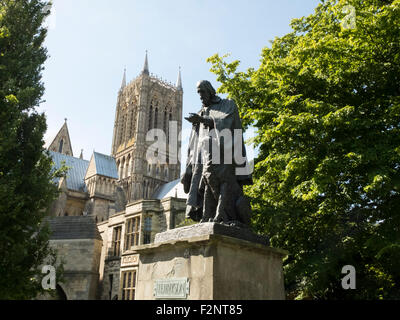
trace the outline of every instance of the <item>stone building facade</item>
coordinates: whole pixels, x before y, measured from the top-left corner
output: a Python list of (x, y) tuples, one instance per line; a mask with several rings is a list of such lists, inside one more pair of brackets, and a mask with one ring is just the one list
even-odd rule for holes
[(185, 199), (174, 197), (165, 197), (161, 199), (156, 199), (148, 200), (139, 200), (132, 202), (126, 206), (125, 210), (112, 216), (109, 220), (98, 224), (99, 231), (103, 241), (103, 245), (101, 254), (100, 275), (101, 282), (100, 285), (100, 299), (104, 300), (111, 299), (133, 300), (135, 298), (136, 278), (138, 270), (139, 256), (132, 251), (137, 246), (154, 242), (155, 234), (175, 227), (184, 220), (184, 213), (186, 205)]
[[(175, 227), (184, 220), (186, 195), (179, 180), (180, 172), (180, 142), (178, 136), (182, 126), (182, 100), (183, 94), (180, 70), (176, 85), (163, 81), (149, 73), (147, 52), (144, 67), (139, 76), (127, 84), (125, 71), (121, 87), (118, 93), (112, 142), (111, 155), (94, 152), (89, 160), (84, 160), (82, 154), (79, 158), (73, 157), (71, 142), (66, 121), (48, 148), (56, 169), (63, 164), (69, 167), (66, 177), (54, 181), (59, 187), (60, 195), (51, 208), (53, 226), (58, 226), (67, 217), (91, 217), (95, 223), (100, 236), (96, 241), (91, 253), (83, 248), (79, 251), (79, 244), (86, 246), (87, 239), (82, 240), (79, 236), (73, 241), (77, 248), (71, 247), (71, 239), (57, 237), (60, 228), (53, 230), (53, 237), (58, 239), (51, 244), (56, 248), (63, 259), (70, 265), (77, 259), (77, 251), (82, 253), (82, 262), (91, 271), (94, 255), (98, 255), (98, 277), (92, 277), (87, 286), (91, 292), (75, 294), (64, 292), (67, 299), (134, 299), (136, 278), (139, 257), (131, 252), (133, 247), (154, 241), (155, 234)], [(157, 141), (164, 140), (173, 147), (154, 148), (154, 141), (147, 141), (148, 132), (153, 129), (159, 129), (165, 133), (165, 137), (157, 136)], [(71, 219), (68, 223), (71, 228), (80, 221)], [(68, 289), (69, 283), (63, 286)]]

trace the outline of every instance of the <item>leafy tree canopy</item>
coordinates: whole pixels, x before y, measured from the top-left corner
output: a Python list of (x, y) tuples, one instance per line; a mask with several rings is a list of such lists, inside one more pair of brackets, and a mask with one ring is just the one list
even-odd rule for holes
[[(208, 59), (221, 85), (218, 91), (227, 94), (237, 102), (245, 126), (253, 125), (258, 131), (254, 141), (259, 148), (254, 172), (255, 184), (246, 190), (251, 199), (254, 212), (253, 223), (256, 230), (270, 235), (272, 244), (291, 252), (284, 264), (286, 287), (290, 297), (321, 299), (371, 299), (400, 298), (400, 44), (400, 0), (324, 0), (318, 6), (312, 15), (291, 21), (292, 32), (271, 42), (271, 46), (263, 48), (260, 68), (239, 72), (239, 61), (227, 62), (225, 56), (214, 55)], [(344, 290), (341, 285), (341, 270), (344, 265), (353, 265), (356, 270), (356, 290)]]
[(57, 173), (52, 171), (52, 161), (45, 151), (43, 136), (46, 130), (46, 120), (44, 114), (39, 114), (36, 110), (44, 91), (41, 74), (47, 55), (46, 49), (42, 45), (46, 35), (46, 29), (41, 26), (47, 14), (45, 7), (47, 3), (37, 0), (0, 0), (0, 253), (0, 299), (27, 299), (35, 297), (41, 289), (41, 271), (39, 267), (46, 258), (54, 261), (55, 256), (48, 246), (49, 230), (41, 224), (47, 209), (56, 195), (57, 189), (51, 180)]

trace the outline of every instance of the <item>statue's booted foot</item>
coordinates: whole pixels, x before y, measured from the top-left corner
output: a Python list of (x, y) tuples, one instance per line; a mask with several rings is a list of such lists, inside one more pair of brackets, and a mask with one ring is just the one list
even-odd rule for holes
[(228, 219), (225, 213), (218, 213), (214, 219), (213, 218), (212, 222), (221, 223), (225, 223), (229, 220)]

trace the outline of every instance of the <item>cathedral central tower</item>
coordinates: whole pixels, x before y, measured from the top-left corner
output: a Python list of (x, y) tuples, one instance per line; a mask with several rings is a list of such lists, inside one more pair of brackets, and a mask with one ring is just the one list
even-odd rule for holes
[[(161, 185), (180, 178), (180, 139), (178, 142), (178, 135), (182, 127), (182, 112), (183, 94), (180, 70), (176, 86), (164, 81), (149, 73), (147, 51), (144, 66), (140, 75), (128, 84), (126, 82), (126, 71), (124, 71), (122, 84), (118, 94), (112, 144), (112, 156), (116, 159), (119, 177), (119, 182), (125, 192), (127, 201), (130, 202), (141, 199), (150, 199), (154, 191)], [(146, 135), (150, 129), (161, 129), (165, 133), (167, 142), (177, 141), (176, 147), (172, 151), (167, 147), (165, 151), (165, 161), (147, 159), (146, 155), (150, 146), (154, 144), (154, 141), (146, 141)], [(176, 129), (178, 130), (170, 130), (171, 121)]]

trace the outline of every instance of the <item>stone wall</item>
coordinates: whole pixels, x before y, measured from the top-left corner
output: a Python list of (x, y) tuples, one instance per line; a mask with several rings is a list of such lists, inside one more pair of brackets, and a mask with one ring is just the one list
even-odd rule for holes
[(110, 300), (114, 299), (119, 296), (120, 280), (120, 267), (121, 265), (120, 258), (114, 258), (105, 260), (104, 269), (100, 300)]
[[(140, 229), (139, 244), (143, 244), (144, 236), (144, 222), (146, 217), (152, 217), (151, 234), (151, 242), (153, 242), (157, 233), (165, 231), (179, 223), (184, 219), (184, 213), (186, 205), (184, 199), (169, 198), (161, 200), (144, 200), (136, 201), (126, 206), (125, 212), (121, 212), (110, 216), (108, 220), (97, 224), (103, 242), (103, 246), (101, 252), (100, 273), (99, 298), (106, 300), (110, 299), (110, 287), (111, 289), (111, 300), (117, 295), (119, 296), (121, 272), (128, 270), (137, 269), (139, 257), (137, 254), (132, 254), (131, 248), (125, 251), (125, 233), (126, 221), (131, 218), (140, 216)], [(112, 248), (113, 234), (114, 228), (121, 226), (120, 258), (113, 256)], [(109, 282), (112, 278), (112, 284)]]
[(64, 262), (64, 281), (61, 285), (66, 295), (68, 300), (91, 300), (97, 298), (97, 289), (99, 278), (99, 274), (100, 254), (102, 245), (102, 241), (97, 239), (63, 239), (61, 240), (50, 240), (50, 246), (57, 250), (58, 257)]

